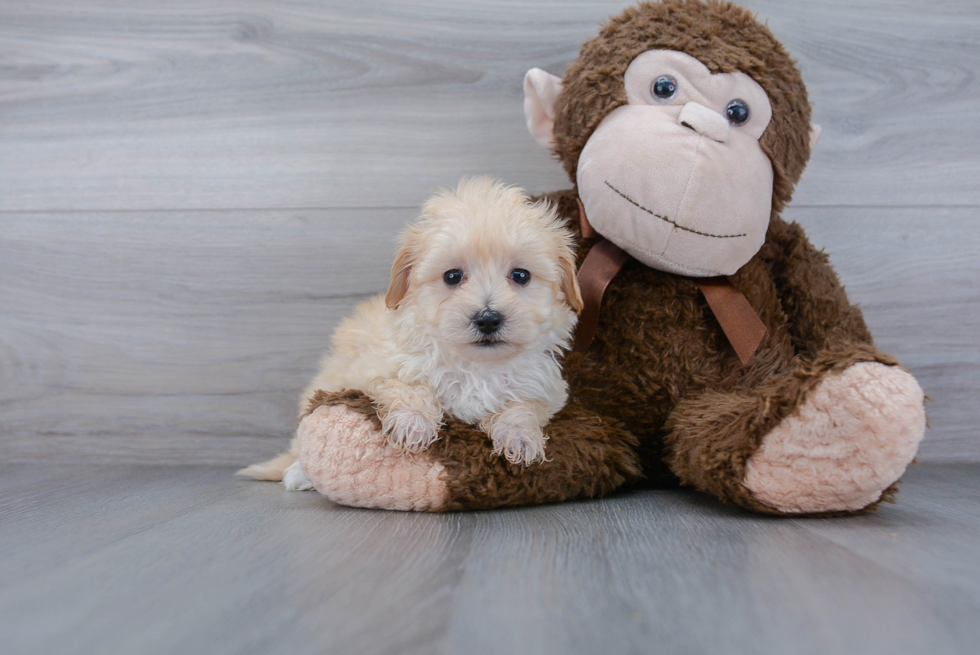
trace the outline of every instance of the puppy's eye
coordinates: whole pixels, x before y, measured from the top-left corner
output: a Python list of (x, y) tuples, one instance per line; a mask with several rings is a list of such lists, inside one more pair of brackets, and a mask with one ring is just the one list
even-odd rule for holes
[(509, 277), (512, 281), (521, 286), (525, 286), (530, 282), (531, 276), (530, 272), (524, 269), (518, 268), (512, 270)]
[(446, 285), (450, 286), (454, 286), (459, 285), (463, 278), (463, 272), (458, 269), (452, 269), (445, 272), (443, 276), (444, 281)]

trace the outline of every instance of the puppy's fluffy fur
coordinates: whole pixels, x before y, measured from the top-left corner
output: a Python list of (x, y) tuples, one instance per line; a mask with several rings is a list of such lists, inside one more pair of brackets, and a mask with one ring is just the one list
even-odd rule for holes
[[(387, 292), (360, 305), (335, 331), (332, 352), (323, 360), (320, 371), (300, 397), (301, 414), (316, 390), (361, 389), (376, 401), (384, 432), (393, 446), (411, 450), (427, 448), (437, 437), (445, 414), (478, 426), (489, 435), (496, 451), (513, 463), (530, 464), (544, 459), (546, 438), (541, 429), (566, 402), (568, 392), (559, 365), (560, 350), (568, 347), (583, 301), (576, 281), (573, 238), (549, 204), (531, 203), (521, 191), (483, 178), (461, 181), (456, 190), (439, 193), (424, 205), (420, 218), (403, 233)], [(290, 451), (270, 461), (245, 468), (239, 473), (260, 479), (280, 480), (290, 489), (310, 488), (298, 463), (295, 439)]]

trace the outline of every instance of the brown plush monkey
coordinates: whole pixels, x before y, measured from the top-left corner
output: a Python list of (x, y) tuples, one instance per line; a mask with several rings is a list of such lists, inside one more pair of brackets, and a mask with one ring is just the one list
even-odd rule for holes
[(755, 511), (798, 515), (854, 512), (872, 507), (888, 496), (915, 452), (926, 428), (922, 390), (898, 362), (876, 349), (859, 310), (850, 304), (825, 255), (812, 247), (800, 227), (779, 218), (807, 162), (817, 130), (810, 126), (810, 108), (801, 76), (781, 44), (748, 11), (728, 3), (668, 0), (629, 8), (588, 41), (561, 80), (535, 68), (525, 78), (525, 109), (531, 134), (561, 160), (577, 188), (548, 195), (581, 233), (582, 274), (598, 275), (592, 317), (583, 316), (579, 351), (566, 358), (571, 401), (549, 426), (548, 462), (528, 467), (510, 465), (490, 452), (489, 442), (470, 427), (450, 421), (432, 449), (409, 457), (384, 447), (369, 401), (356, 393), (320, 395), (299, 427), (306, 476), (330, 499), (352, 505), (423, 510), (497, 507), (604, 495), (629, 482), (682, 483)]

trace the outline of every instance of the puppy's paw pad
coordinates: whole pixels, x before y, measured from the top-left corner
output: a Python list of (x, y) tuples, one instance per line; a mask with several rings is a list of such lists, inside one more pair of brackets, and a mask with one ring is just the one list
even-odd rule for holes
[(545, 461), (545, 443), (547, 439), (541, 431), (503, 422), (498, 422), (492, 427), (490, 436), (495, 448), (494, 453), (505, 457), (510, 463), (528, 465)]
[(393, 446), (410, 450), (422, 450), (428, 448), (438, 437), (439, 425), (423, 414), (409, 409), (399, 409), (389, 412), (382, 421), (382, 431), (388, 435), (389, 443)]
[(313, 485), (306, 477), (301, 467), (299, 459), (284, 470), (282, 482), (283, 487), (288, 491), (305, 491), (314, 489)]

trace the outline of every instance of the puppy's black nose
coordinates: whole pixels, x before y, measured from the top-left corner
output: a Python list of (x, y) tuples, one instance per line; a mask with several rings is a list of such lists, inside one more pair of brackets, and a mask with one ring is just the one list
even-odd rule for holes
[(484, 309), (475, 315), (473, 319), (473, 323), (480, 332), (485, 335), (491, 335), (498, 332), (503, 322), (503, 317), (501, 313), (490, 309)]

